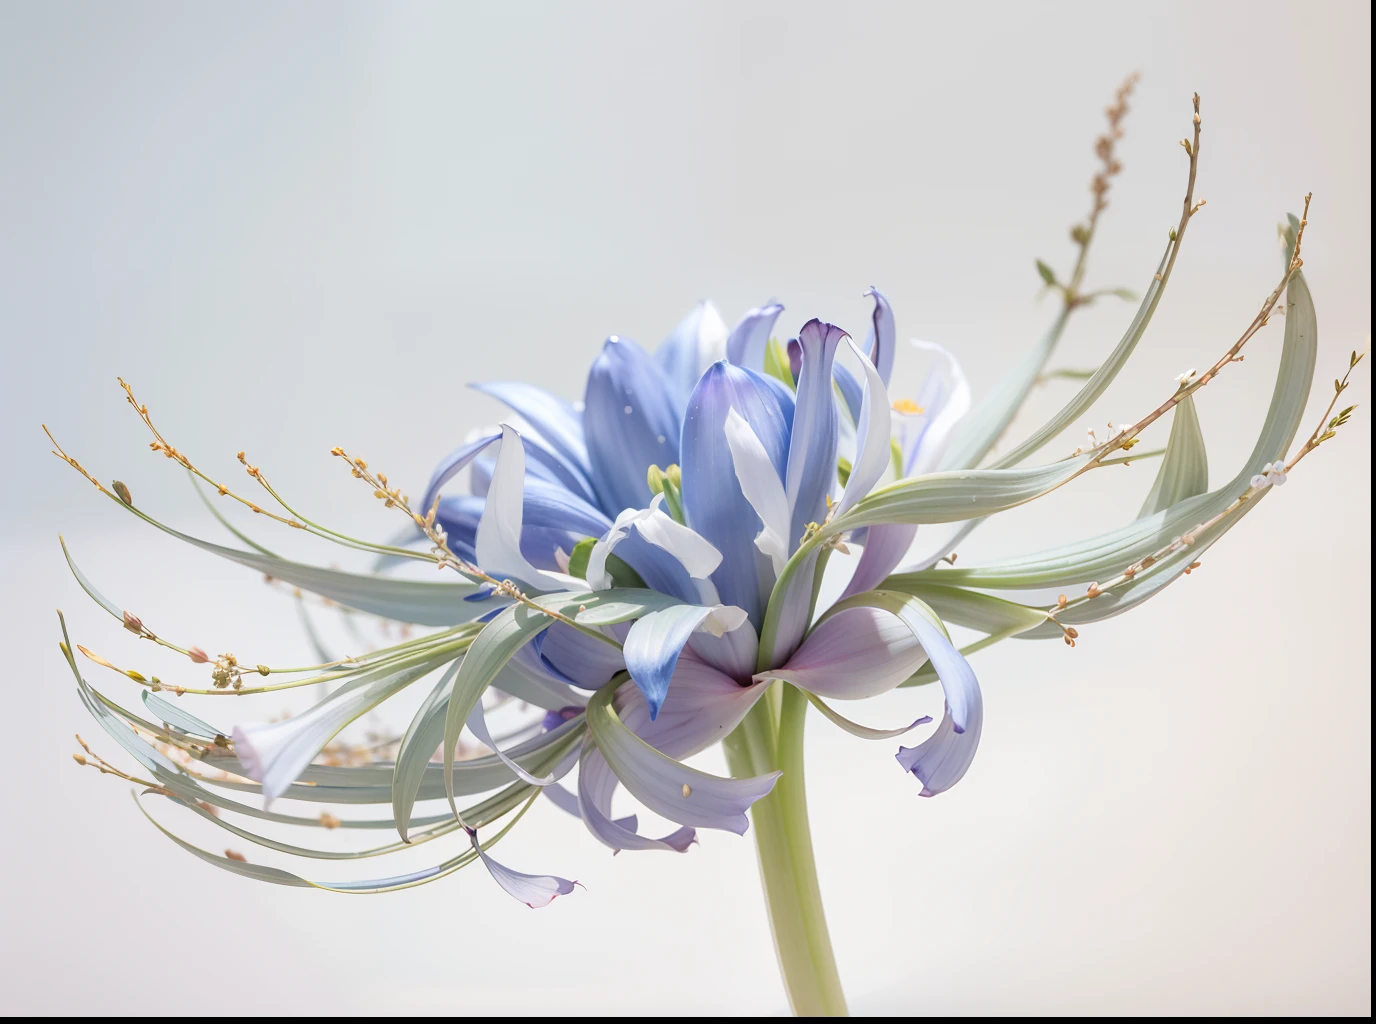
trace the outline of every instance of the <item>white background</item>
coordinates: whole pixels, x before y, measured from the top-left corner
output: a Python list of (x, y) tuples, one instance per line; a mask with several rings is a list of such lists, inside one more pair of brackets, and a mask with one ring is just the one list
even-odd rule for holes
[[(59, 530), (97, 583), (161, 633), (271, 663), (305, 656), (289, 597), (133, 522), (48, 454), (40, 421), (102, 478), (126, 480), (140, 505), (208, 537), (217, 530), (173, 466), (152, 455), (113, 378), (129, 378), (174, 441), (211, 471), (239, 481), (238, 448), (331, 523), (381, 536), (395, 525), (324, 453), (343, 443), (417, 490), (432, 463), (499, 408), (462, 384), (518, 376), (577, 399), (586, 367), (607, 333), (657, 342), (698, 297), (715, 298), (728, 319), (776, 294), (787, 306), (783, 330), (817, 314), (862, 332), (870, 283), (893, 298), (901, 333), (951, 344), (981, 395), (1051, 319), (1032, 260), (1068, 268), (1104, 107), (1126, 71), (1144, 72), (1089, 281), (1143, 289), (1180, 207), (1191, 91), (1204, 95), (1203, 198), (1168, 294), (1140, 351), (1091, 419), (1122, 421), (1158, 404), (1183, 369), (1208, 365), (1239, 335), (1280, 274), (1274, 223), (1315, 191), (1305, 258), (1322, 328), (1316, 394), (1369, 337), (1370, 20), (1360, 3), (473, 5), (22, 3), (0, 3), (0, 406), (8, 478), (0, 492), (7, 765), (0, 863), (0, 1009), (15, 1013), (216, 1015), (268, 1013), (777, 1013), (783, 1009), (749, 840), (713, 833), (687, 855), (609, 855), (574, 821), (541, 803), (501, 848), (514, 866), (578, 877), (588, 888), (535, 913), (474, 872), (397, 895), (354, 898), (252, 884), (183, 855), (142, 820), (122, 784), (72, 764), (73, 731), (93, 736), (56, 647), (59, 605), (80, 641), (140, 666), (153, 657), (82, 596), (61, 562)], [(960, 787), (931, 801), (892, 763), (892, 744), (866, 744), (812, 721), (808, 777), (822, 879), (842, 976), (855, 1012), (970, 1014), (1369, 1014), (1370, 428), (1367, 409), (1209, 555), (1200, 571), (1136, 613), (1084, 631), (1081, 647), (1007, 643), (977, 658), (988, 714), (980, 756)], [(1003, 516), (960, 552), (965, 564), (1106, 530), (1134, 516), (1152, 469), (1106, 469), (1033, 508)], [(1199, 400), (1216, 484), (1250, 451), (1274, 380), (1279, 320)], [(1118, 338), (1132, 311), (1115, 303), (1076, 318), (1056, 363), (1092, 366)], [(933, 701), (918, 693), (854, 712), (878, 725)], [(1070, 396), (1065, 382), (1039, 391), (1018, 425), (1028, 429)], [(893, 394), (915, 394), (922, 365), (903, 356)], [(241, 713), (231, 699), (203, 711), (225, 722)], [(109, 673), (91, 679), (134, 700)]]

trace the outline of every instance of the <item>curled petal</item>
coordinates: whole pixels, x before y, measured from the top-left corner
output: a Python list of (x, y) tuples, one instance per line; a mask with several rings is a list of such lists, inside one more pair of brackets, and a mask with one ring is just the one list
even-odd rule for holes
[(644, 508), (652, 497), (646, 475), (650, 465), (666, 467), (679, 461), (680, 412), (674, 389), (651, 357), (631, 340), (612, 337), (605, 344), (587, 376), (583, 418), (594, 488), (604, 511), (610, 515), (628, 508)]
[(550, 875), (531, 875), (506, 867), (488, 855), (479, 844), (475, 830), (468, 830), (472, 845), (493, 878), (511, 896), (532, 908), (544, 907), (559, 896), (571, 893), (577, 882)]
[(904, 603), (902, 616), (926, 649), (942, 685), (946, 703), (943, 719), (932, 736), (914, 748), (900, 748), (896, 756), (900, 765), (923, 783), (922, 796), (934, 796), (950, 788), (962, 778), (975, 756), (982, 729), (982, 697), (977, 680), (969, 664), (954, 646), (933, 613), (922, 602), (910, 600)]
[(648, 509), (627, 509), (620, 513), (610, 529), (594, 545), (590, 553), (586, 573), (587, 582), (596, 590), (610, 589), (614, 583), (606, 570), (606, 559), (634, 528), (646, 542), (672, 555), (688, 574), (695, 579), (705, 579), (717, 568), (722, 558), (721, 553), (708, 541), (693, 530), (676, 522), (661, 510), (662, 495), (656, 495)]
[(871, 315), (871, 322), (866, 341), (865, 349), (868, 354), (868, 360), (877, 370), (885, 387), (890, 382), (896, 349), (896, 329), (893, 311), (885, 295), (873, 286), (864, 293), (874, 299), (875, 305)]
[(696, 830), (686, 825), (663, 837), (656, 839), (638, 834), (635, 815), (614, 820), (610, 819), (612, 798), (618, 785), (618, 780), (597, 748), (589, 745), (584, 751), (579, 769), (578, 790), (575, 813), (579, 813), (593, 836), (615, 851), (658, 849), (684, 853), (696, 839)]
[(783, 485), (765, 448), (748, 424), (735, 410), (730, 409), (725, 426), (725, 435), (731, 454), (735, 475), (744, 496), (761, 520), (763, 527), (754, 540), (755, 546), (771, 560), (776, 575), (781, 572), (788, 559), (789, 506)]
[(812, 630), (784, 666), (758, 675), (756, 679), (783, 679), (811, 693), (843, 700), (868, 698), (891, 690), (927, 662), (927, 654), (909, 626), (896, 615), (886, 609), (857, 604), (829, 612)]
[[(835, 514), (843, 514), (876, 485), (891, 463), (890, 437), (891, 431), (891, 413), (888, 396), (879, 372), (868, 360), (861, 356), (860, 361), (865, 373), (865, 380), (860, 415), (857, 426), (857, 441), (856, 458)], [(859, 350), (851, 339), (846, 339), (851, 348), (859, 356)]]
[(625, 726), (612, 706), (613, 687), (609, 685), (596, 693), (589, 705), (588, 720), (593, 739), (617, 777), (633, 796), (659, 815), (683, 825), (714, 828), (744, 834), (749, 824), (745, 813), (754, 802), (770, 792), (780, 772), (744, 779), (721, 778), (689, 767), (656, 749)]
[(842, 716), (814, 694), (806, 693), (809, 702), (832, 722), (845, 731), (860, 738), (872, 740), (892, 739), (904, 734), (919, 725), (927, 724), (932, 721), (931, 716), (922, 716), (908, 725), (892, 729), (877, 729), (861, 725)]
[(481, 700), (475, 704), (466, 721), (466, 726), (479, 741), (493, 751), (496, 756), (521, 779), (529, 784), (542, 787), (553, 784), (556, 780), (553, 775), (538, 777), (528, 772), (502, 751), (491, 735), (486, 723), (484, 711)]
[(841, 599), (876, 588), (899, 565), (911, 547), (916, 536), (918, 526), (910, 524), (882, 524), (867, 528), (864, 549), (851, 579), (842, 594)]
[(731, 331), (726, 344), (726, 357), (732, 364), (756, 371), (763, 371), (765, 352), (773, 326), (784, 307), (776, 302), (750, 310)]
[(692, 633), (700, 629), (717, 636), (740, 627), (746, 620), (744, 610), (728, 606), (707, 607), (691, 605), (680, 605), (652, 612), (638, 619), (631, 627), (625, 639), (623, 654), (632, 679), (643, 695), (648, 706), (651, 720), (656, 718), (663, 702), (681, 652)]

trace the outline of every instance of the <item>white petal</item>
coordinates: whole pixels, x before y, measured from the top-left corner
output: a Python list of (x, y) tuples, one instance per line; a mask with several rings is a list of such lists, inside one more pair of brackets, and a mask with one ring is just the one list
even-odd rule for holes
[(509, 425), (503, 424), (496, 464), (488, 489), (482, 515), (476, 532), (475, 551), (479, 568), (499, 579), (509, 575), (535, 587), (558, 590), (583, 587), (583, 582), (567, 575), (540, 570), (529, 563), (519, 549), (523, 523), (523, 502), (525, 457), (520, 435)]
[(763, 445), (743, 417), (733, 408), (728, 413), (725, 425), (726, 438), (732, 457), (736, 477), (743, 494), (761, 520), (763, 528), (755, 539), (755, 546), (772, 561), (775, 574), (781, 573), (788, 559), (789, 508), (785, 489)]
[(933, 373), (942, 373), (949, 391), (939, 410), (927, 410), (933, 418), (923, 436), (920, 448), (907, 471), (908, 475), (921, 475), (932, 471), (943, 454), (954, 427), (968, 413), (971, 406), (971, 390), (959, 362), (949, 350), (939, 344), (912, 339), (910, 343), (920, 349), (938, 354), (944, 365)]
[(837, 509), (837, 514), (843, 514), (876, 485), (891, 462), (891, 411), (887, 392), (877, 369), (860, 351), (852, 339), (846, 338), (847, 343), (859, 358), (865, 374), (865, 380), (860, 418), (857, 428), (856, 455), (851, 472)]

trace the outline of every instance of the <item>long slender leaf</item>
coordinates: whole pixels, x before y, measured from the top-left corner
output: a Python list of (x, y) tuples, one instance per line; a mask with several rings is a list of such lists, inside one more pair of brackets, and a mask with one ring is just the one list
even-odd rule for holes
[(1186, 499), (1208, 491), (1208, 470), (1206, 449), (1192, 394), (1183, 398), (1174, 410), (1172, 426), (1165, 455), (1156, 478), (1139, 514), (1139, 519), (1167, 509)]
[(1120, 342), (1075, 396), (1030, 437), (993, 464), (997, 469), (1014, 466), (1039, 450), (1084, 414), (1107, 388), (1126, 364), (1149, 324), (1166, 286), (1171, 252), (1179, 243), (1174, 237), (1168, 245), (1134, 318)]
[(956, 428), (939, 466), (942, 471), (975, 468), (1003, 434), (1039, 378), (1062, 335), (1070, 312), (1063, 308), (1054, 323), (1017, 366), (1011, 369), (992, 392), (972, 410)]

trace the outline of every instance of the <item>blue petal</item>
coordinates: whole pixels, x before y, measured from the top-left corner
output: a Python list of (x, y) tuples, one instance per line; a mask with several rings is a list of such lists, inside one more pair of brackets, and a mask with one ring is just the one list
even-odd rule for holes
[(771, 588), (774, 573), (769, 559), (755, 548), (754, 539), (761, 529), (760, 520), (740, 489), (724, 428), (729, 410), (734, 408), (748, 423), (765, 448), (782, 480), (788, 444), (787, 422), (775, 394), (760, 375), (722, 361), (707, 369), (694, 391), (685, 414), (682, 453), (683, 504), (688, 526), (712, 543), (723, 555), (721, 566), (711, 575), (722, 602), (744, 608), (757, 626)]
[(583, 421), (594, 485), (602, 510), (612, 517), (627, 508), (646, 508), (651, 497), (646, 473), (651, 465), (666, 467), (679, 461), (680, 422), (670, 382), (641, 347), (628, 339), (609, 338), (589, 372), (585, 394)]
[(876, 288), (872, 287), (864, 294), (873, 297), (875, 304), (864, 350), (879, 373), (886, 388), (890, 384), (896, 349), (896, 328), (894, 314), (886, 296)]
[(763, 306), (748, 311), (737, 325), (733, 328), (727, 341), (727, 358), (734, 365), (763, 372), (764, 358), (771, 331), (784, 306), (772, 302)]
[(582, 420), (571, 404), (540, 388), (521, 382), (489, 382), (469, 385), (474, 389), (501, 401), (523, 418), (541, 441), (562, 458), (569, 469), (587, 477), (589, 473), (589, 463)]
[(438, 464), (433, 472), (419, 507), (427, 513), (440, 489), (491, 445), (501, 438), (501, 432), (497, 431), (489, 435), (483, 436), (461, 446), (450, 453)]
[(823, 522), (826, 512), (826, 500), (836, 480), (837, 442), (839, 419), (832, 393), (832, 369), (837, 348), (846, 335), (840, 328), (814, 319), (804, 326), (799, 337), (802, 354), (801, 371), (798, 380), (796, 407), (787, 463), (786, 490), (792, 508), (790, 550), (795, 550), (809, 522)]
[(542, 660), (546, 661), (563, 677), (584, 688), (595, 689), (605, 684), (617, 673), (626, 669), (622, 653), (615, 648), (563, 623), (555, 622), (545, 633), (538, 652)]
[(623, 646), (623, 654), (632, 679), (645, 698), (651, 721), (655, 720), (669, 688), (670, 681), (683, 648), (696, 628), (713, 612), (711, 608), (693, 605), (680, 605), (649, 613), (637, 620), (630, 628)]
[[(589, 536), (601, 536), (612, 524), (601, 512), (577, 496), (557, 485), (527, 476), (523, 496), (523, 526), (520, 543), (522, 555), (538, 568), (549, 571), (560, 569), (554, 554), (557, 547), (568, 554), (579, 541)], [(474, 559), (477, 526), (484, 506), (484, 499), (471, 496), (453, 496), (441, 498), (436, 520), (448, 535), (450, 546), (459, 557)]]
[(703, 300), (689, 313), (654, 352), (656, 362), (676, 391), (679, 406), (686, 402), (703, 370), (709, 365), (724, 355), (727, 336), (727, 329), (718, 312), (711, 302)]
[(972, 668), (951, 642), (942, 629), (921, 615), (904, 615), (905, 619), (926, 652), (941, 681), (946, 702), (943, 719), (932, 736), (914, 748), (900, 747), (896, 757), (900, 765), (923, 783), (922, 796), (934, 796), (956, 784), (963, 776), (974, 758), (982, 729), (982, 696)]

